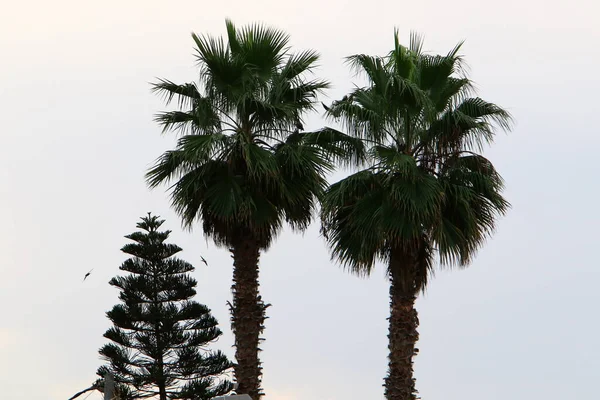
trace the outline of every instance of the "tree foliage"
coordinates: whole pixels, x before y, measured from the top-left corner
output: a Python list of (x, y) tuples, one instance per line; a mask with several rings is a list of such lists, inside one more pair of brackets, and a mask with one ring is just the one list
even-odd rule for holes
[(257, 24), (239, 28), (227, 19), (227, 39), (193, 34), (200, 76), (199, 82), (178, 84), (163, 78), (154, 85), (155, 92), (164, 96), (166, 103), (176, 105), (176, 109), (160, 113), (156, 119), (165, 132), (175, 132), (180, 135), (175, 148), (164, 153), (146, 175), (150, 188), (170, 182), (171, 204), (182, 219), (184, 226), (191, 228), (196, 221), (201, 221), (204, 234), (217, 244), (229, 248), (234, 259), (232, 321), (236, 350), (235, 376), (242, 393), (247, 393), (255, 400), (263, 394), (260, 386), (261, 364), (258, 358), (260, 335), (264, 328), (266, 306), (259, 293), (258, 264), (261, 251), (269, 247), (285, 223), (295, 230), (304, 230), (312, 220), (318, 201), (327, 187), (326, 174), (334, 169), (336, 161), (362, 157), (363, 147), (361, 141), (331, 129), (306, 132), (303, 125), (306, 113), (314, 110), (318, 94), (329, 86), (329, 82), (310, 76), (320, 57), (315, 51), (310, 50), (293, 53), (290, 49), (288, 35), (280, 30)]
[(295, 229), (304, 230), (312, 219), (316, 201), (326, 187), (325, 174), (334, 169), (334, 160), (361, 156), (362, 142), (330, 129), (308, 132), (303, 131), (303, 120), (307, 112), (314, 110), (317, 95), (330, 84), (326, 81), (309, 77), (319, 59), (319, 54), (311, 50), (294, 53), (290, 52), (288, 35), (279, 30), (259, 25), (238, 28), (227, 19), (227, 41), (210, 36), (193, 35), (200, 72), (200, 82), (178, 84), (162, 79), (154, 85), (154, 92), (164, 96), (167, 104), (175, 103), (178, 109), (161, 113), (155, 118), (165, 131), (175, 131), (181, 135), (174, 150), (165, 152), (147, 174), (148, 184), (152, 187), (171, 182), (171, 197), (174, 208), (180, 214), (185, 225), (189, 227), (197, 220), (202, 220), (203, 232), (220, 245), (232, 246), (241, 233), (250, 234), (264, 248), (268, 247), (285, 222)]
[(497, 219), (507, 211), (510, 203), (502, 196), (503, 180), (490, 161), (481, 154), (484, 145), (492, 142), (497, 128), (509, 129), (511, 118), (507, 111), (472, 94), (472, 83), (464, 73), (459, 44), (446, 55), (432, 55), (422, 52), (422, 39), (414, 34), (409, 47), (401, 46), (396, 32), (393, 51), (383, 57), (360, 54), (348, 58), (349, 65), (367, 78), (367, 85), (356, 89), (326, 109), (329, 116), (341, 122), (351, 135), (364, 142), (367, 154), (366, 168), (334, 184), (326, 191), (322, 201), (322, 229), (334, 257), (355, 274), (369, 275), (377, 259), (385, 262), (390, 280), (389, 370), (385, 382), (385, 395), (388, 400), (415, 400), (417, 396), (413, 374), (413, 357), (417, 354), (418, 318), (414, 305), (418, 292), (425, 289), (437, 256), (443, 265), (466, 266), (494, 230)]
[(134, 242), (125, 245), (121, 251), (131, 256), (119, 268), (128, 275), (114, 277), (109, 283), (120, 291), (119, 298), (121, 303), (114, 306), (106, 315), (114, 325), (103, 334), (111, 342), (100, 348), (100, 355), (109, 363), (98, 369), (98, 375), (103, 376), (108, 371), (112, 372), (122, 392), (127, 391), (126, 398), (141, 398), (157, 396), (162, 400), (171, 399), (209, 399), (229, 392), (233, 386), (224, 376), (232, 365), (221, 351), (207, 351), (208, 344), (218, 339), (221, 333), (216, 320), (206, 306), (194, 301), (196, 281), (189, 275), (195, 268), (190, 264), (174, 256), (182, 250), (177, 245), (166, 243), (171, 231), (158, 231), (164, 221), (149, 214), (137, 226), (140, 230), (125, 237)]
[(367, 148), (368, 159), (366, 168), (332, 185), (324, 196), (322, 213), (323, 227), (335, 257), (356, 274), (369, 274), (377, 259), (389, 262), (391, 248), (419, 242), (424, 257), (416, 289), (424, 289), (433, 258), (436, 253), (444, 265), (467, 265), (488, 236), (493, 232), (497, 218), (505, 213), (510, 204), (502, 197), (503, 180), (490, 161), (480, 154), (484, 145), (492, 142), (497, 128), (506, 129), (510, 127), (511, 118), (507, 110), (473, 95), (473, 85), (464, 73), (464, 62), (459, 54), (460, 44), (445, 55), (432, 55), (422, 52), (422, 39), (413, 34), (409, 48), (402, 46), (396, 33), (394, 49), (385, 57), (362, 55), (351, 56), (346, 60), (357, 72), (367, 77), (367, 85), (356, 89), (327, 108), (327, 115), (341, 122), (350, 134), (363, 140)]

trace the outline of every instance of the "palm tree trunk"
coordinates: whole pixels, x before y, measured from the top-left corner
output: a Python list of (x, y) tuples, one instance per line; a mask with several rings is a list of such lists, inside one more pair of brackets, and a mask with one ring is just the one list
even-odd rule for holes
[(419, 323), (417, 312), (414, 306), (417, 292), (414, 283), (414, 269), (417, 265), (412, 262), (413, 258), (404, 254), (392, 254), (389, 270), (391, 284), (390, 289), (389, 347), (389, 362), (388, 375), (385, 379), (385, 395), (387, 400), (417, 400), (417, 392), (415, 386), (415, 380), (413, 376), (413, 358), (418, 351), (415, 346), (419, 336), (417, 330)]
[(264, 329), (265, 312), (266, 308), (259, 293), (259, 269), (258, 265), (260, 253), (259, 244), (248, 235), (235, 242), (231, 250), (232, 256), (234, 261), (232, 290), (233, 294), (233, 303), (230, 307), (232, 315), (232, 329), (235, 336), (236, 360), (234, 367), (235, 378), (238, 385), (236, 392), (240, 394), (247, 394), (254, 400), (259, 400), (262, 395), (261, 383), (262, 367), (258, 356), (259, 350), (260, 335)]

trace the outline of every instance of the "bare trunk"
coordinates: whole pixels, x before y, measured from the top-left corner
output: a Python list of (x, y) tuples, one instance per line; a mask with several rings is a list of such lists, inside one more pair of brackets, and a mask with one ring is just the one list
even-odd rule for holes
[[(164, 352), (164, 348), (161, 333), (160, 324), (157, 320), (154, 325), (154, 332), (156, 339), (156, 349), (160, 355), (157, 360), (159, 377), (157, 384), (159, 391), (159, 400), (167, 400), (166, 382), (164, 370), (164, 360), (163, 356)], [(158, 298), (159, 294), (159, 290), (157, 286), (158, 278), (158, 271), (154, 268), (153, 275), (153, 305), (157, 311), (160, 307), (160, 302)]]
[(159, 395), (159, 400), (168, 400), (167, 396), (166, 385), (166, 381), (164, 371), (164, 360), (162, 354), (162, 346), (160, 341), (160, 337), (159, 328), (156, 328), (157, 341), (158, 347), (161, 352), (161, 355), (158, 360), (159, 372), (160, 376), (158, 381)]
[(166, 389), (164, 381), (160, 384), (159, 389), (159, 396), (160, 400), (168, 400), (167, 397)]
[(157, 343), (157, 348), (160, 353), (158, 360), (157, 358), (159, 378), (157, 384), (159, 391), (159, 400), (168, 400), (167, 395), (166, 386), (166, 382), (164, 370), (163, 346), (162, 344), (160, 328), (157, 323), (155, 327), (155, 332)]
[(259, 400), (262, 395), (261, 383), (262, 367), (258, 356), (260, 336), (264, 328), (265, 312), (265, 306), (259, 293), (259, 269), (258, 265), (260, 253), (258, 243), (250, 237), (246, 236), (237, 241), (231, 250), (234, 261), (232, 293), (233, 291), (233, 303), (231, 307), (232, 319), (232, 329), (235, 336), (236, 360), (234, 367), (235, 378), (238, 385), (236, 392), (240, 394), (247, 394), (254, 400)]
[(417, 312), (414, 306), (417, 293), (415, 282), (415, 276), (416, 260), (405, 252), (392, 252), (389, 269), (391, 283), (390, 288), (389, 348), (389, 364), (388, 375), (385, 380), (385, 395), (387, 400), (417, 400), (417, 392), (415, 388), (415, 380), (413, 376), (413, 358), (418, 351), (415, 346), (419, 336), (417, 330), (419, 323)]

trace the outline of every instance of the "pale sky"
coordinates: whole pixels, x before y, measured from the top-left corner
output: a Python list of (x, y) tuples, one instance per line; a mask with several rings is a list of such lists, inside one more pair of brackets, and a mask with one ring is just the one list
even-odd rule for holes
[[(231, 260), (228, 253), (204, 240), (200, 231), (183, 232), (163, 190), (148, 191), (142, 175), (154, 159), (173, 145), (173, 136), (161, 137), (151, 117), (163, 107), (148, 85), (158, 77), (184, 82), (196, 79), (191, 32), (223, 34), (226, 16), (238, 24), (261, 21), (288, 31), (295, 49), (315, 48), (323, 54), (319, 74), (335, 84), (325, 101), (342, 96), (351, 86), (352, 79), (341, 58), (354, 53), (382, 54), (391, 48), (395, 26), (407, 44), (410, 30), (425, 34), (427, 51), (444, 52), (464, 38), (463, 52), (482, 97), (510, 109), (518, 122), (512, 134), (499, 136), (496, 145), (487, 153), (508, 182), (506, 194), (514, 207), (468, 270), (440, 271), (419, 303), (421, 341), (415, 367), (418, 387), (424, 400), (507, 400), (595, 398), (600, 377), (598, 231), (600, 220), (597, 152), (600, 142), (597, 132), (600, 48), (599, 7), (592, 1), (507, 0), (493, 3), (472, 0), (403, 2), (378, 0), (281, 1), (18, 1), (3, 0), (0, 15), (0, 114), (2, 118), (0, 150), (0, 209), (5, 217), (0, 225), (0, 398), (15, 400), (64, 400), (94, 381), (104, 331), (109, 325), (104, 313), (117, 302), (117, 292), (107, 284), (125, 258), (119, 250), (140, 217), (150, 210), (167, 219), (165, 226), (174, 231), (171, 240), (185, 249), (181, 256), (196, 265), (200, 291), (196, 300), (211, 307), (225, 334), (215, 346), (233, 355), (226, 300), (230, 300)], [(368, 280), (351, 276), (331, 262), (316, 223), (302, 236), (285, 231), (261, 261), (262, 295), (273, 307), (269, 309), (263, 349), (265, 400), (349, 400), (382, 399), (387, 351), (388, 285), (382, 267)], [(309, 120), (310, 129), (323, 126), (319, 114)], [(201, 254), (210, 262), (207, 268), (198, 260)], [(82, 284), (83, 275), (94, 267), (92, 275)]]

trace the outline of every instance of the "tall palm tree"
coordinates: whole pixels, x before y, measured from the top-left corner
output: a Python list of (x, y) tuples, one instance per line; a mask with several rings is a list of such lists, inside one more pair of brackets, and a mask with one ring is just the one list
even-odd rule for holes
[(147, 182), (151, 188), (174, 180), (171, 190), (172, 204), (186, 227), (192, 227), (196, 221), (201, 221), (204, 234), (218, 245), (228, 247), (233, 259), (233, 276), (232, 329), (235, 336), (236, 360), (234, 371), (239, 393), (248, 394), (255, 400), (262, 396), (259, 344), (267, 307), (259, 294), (259, 255), (268, 248), (285, 223), (297, 230), (304, 230), (311, 221), (317, 200), (326, 188), (326, 173), (334, 168), (334, 159), (344, 157), (354, 144), (359, 152), (361, 142), (329, 129), (323, 129), (317, 132), (303, 132), (302, 122), (305, 113), (314, 109), (317, 94), (329, 86), (327, 81), (306, 78), (306, 74), (312, 71), (320, 56), (314, 51), (291, 53), (288, 46), (289, 38), (284, 32), (260, 25), (252, 25), (239, 29), (227, 19), (227, 39), (192, 34), (196, 47), (200, 78), (198, 83), (177, 84), (163, 79), (154, 85), (154, 90), (165, 96), (167, 104), (176, 99), (177, 109), (159, 114), (156, 119), (165, 131), (178, 131), (181, 135), (174, 150), (165, 152), (147, 173)]
[(389, 368), (385, 383), (385, 398), (392, 400), (411, 400), (417, 398), (412, 364), (416, 349), (418, 318), (414, 305), (417, 295), (424, 290), (437, 255), (442, 265), (466, 266), (494, 229), (497, 217), (505, 213), (510, 204), (502, 197), (503, 181), (490, 162), (479, 153), (483, 145), (492, 141), (496, 128), (509, 129), (510, 117), (506, 111), (477, 97), (471, 97), (472, 83), (464, 74), (458, 45), (446, 56), (429, 55), (422, 52), (422, 40), (413, 34), (409, 48), (400, 45), (396, 31), (394, 49), (385, 57), (357, 55), (348, 58), (349, 63), (359, 72), (366, 75), (368, 83), (327, 108), (329, 116), (339, 120), (352, 135), (363, 140), (367, 147), (369, 158), (366, 168), (332, 185), (323, 198), (322, 215), (323, 231), (334, 256), (351, 272), (361, 275), (370, 274), (377, 260), (385, 261), (390, 282)]

